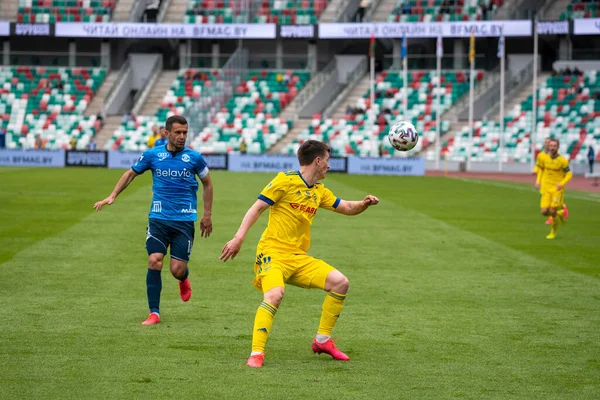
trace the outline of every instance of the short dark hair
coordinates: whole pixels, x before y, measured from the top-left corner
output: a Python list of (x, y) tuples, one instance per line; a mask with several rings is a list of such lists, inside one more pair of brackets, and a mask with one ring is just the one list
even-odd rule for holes
[(188, 123), (186, 119), (182, 116), (175, 115), (168, 118), (165, 124), (166, 128), (167, 131), (171, 132), (174, 123), (176, 123), (182, 125), (188, 125)]
[(331, 151), (328, 145), (322, 142), (315, 140), (308, 140), (302, 143), (297, 152), (298, 159), (301, 166), (311, 165), (317, 157), (323, 157)]
[(558, 147), (560, 146), (560, 144), (559, 139), (555, 138), (550, 138), (550, 141), (552, 141), (556, 142)]
[(160, 125), (159, 130), (164, 129), (165, 129), (165, 126), (161, 126)]

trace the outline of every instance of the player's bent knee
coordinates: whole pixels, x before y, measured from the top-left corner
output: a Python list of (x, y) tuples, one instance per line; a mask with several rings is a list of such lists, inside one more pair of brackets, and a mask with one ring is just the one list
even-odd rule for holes
[(549, 214), (549, 210), (546, 208), (542, 209), (541, 210), (541, 214), (545, 216), (548, 216)]
[(280, 307), (279, 306), (283, 298), (284, 294), (285, 291), (283, 287), (275, 287), (264, 293), (264, 301), (276, 307)]
[(184, 277), (187, 265), (187, 264), (188, 263), (183, 261), (172, 259), (171, 262), (170, 266), (170, 270), (173, 276), (178, 279)]
[(149, 256), (148, 264), (148, 268), (154, 270), (161, 270), (163, 265), (163, 263), (164, 255), (159, 253), (154, 253)]
[(325, 286), (326, 291), (332, 291), (337, 293), (344, 294), (348, 291), (350, 283), (347, 277), (340, 272), (336, 270), (330, 273), (327, 277), (326, 284), (326, 288)]

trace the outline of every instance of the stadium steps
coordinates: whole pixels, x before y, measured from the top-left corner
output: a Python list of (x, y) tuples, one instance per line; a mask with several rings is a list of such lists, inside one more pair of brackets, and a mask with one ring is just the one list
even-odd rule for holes
[[(299, 121), (297, 118), (298, 111), (297, 108), (297, 103), (300, 96), (296, 96), (288, 106), (283, 110), (279, 116), (279, 118), (283, 121), (291, 120), (294, 121), (293, 125), (289, 132), (284, 136), (270, 148), (267, 152), (270, 154), (279, 154), (280, 150), (288, 143), (296, 137), (298, 133), (294, 133), (296, 126)], [(293, 136), (288, 140), (287, 140), (292, 134)]]
[(380, 0), (379, 4), (372, 14), (373, 15), (372, 22), (387, 22), (389, 17), (393, 12), (393, 11), (396, 6), (396, 0)]
[(129, 13), (132, 8), (137, 1), (145, 1), (143, 0), (118, 0), (114, 9), (112, 19), (115, 22), (129, 22)]
[(344, 0), (331, 0), (326, 8), (322, 14), (319, 22), (327, 23), (332, 22), (336, 22), (336, 15), (338, 11), (347, 5)]
[(95, 138), (97, 145), (97, 149), (104, 149), (107, 142), (113, 135), (122, 122), (122, 116), (108, 116), (105, 120), (105, 124), (96, 135)]
[(162, 71), (159, 77), (156, 81), (147, 97), (145, 102), (141, 108), (140, 115), (154, 115), (160, 107), (162, 101), (165, 95), (169, 90), (179, 74), (179, 71)]
[(118, 75), (118, 71), (110, 71), (107, 75), (92, 100), (89, 104), (84, 114), (87, 116), (97, 115), (101, 111), (104, 106), (104, 100), (108, 94), (115, 83)]
[[(510, 110), (514, 109), (518, 105), (525, 101), (533, 92), (533, 81), (524, 86), (519, 92), (511, 94), (509, 97), (508, 93), (506, 97), (505, 108), (505, 115)], [(538, 85), (547, 81), (547, 79), (552, 75), (549, 73), (538, 73)], [(489, 120), (494, 121), (499, 121), (499, 107), (498, 110), (493, 113), (489, 116)]]
[[(449, 130), (444, 134), (440, 135), (440, 149), (442, 148), (443, 144), (451, 138), (455, 137), (458, 134), (466, 127), (468, 127), (468, 122), (455, 122), (451, 124), (451, 125)], [(436, 145), (434, 140), (427, 145), (423, 147), (421, 151), (419, 152), (418, 156), (426, 158), (427, 152), (433, 149), (435, 152), (435, 147)], [(444, 113), (441, 118), (441, 121), (443, 121), (445, 117)], [(451, 109), (447, 111), (450, 112)], [(474, 123), (476, 122), (474, 119)]]
[(363, 96), (369, 89), (370, 85), (369, 74), (365, 74), (358, 82), (346, 95), (334, 110), (333, 112), (329, 117), (333, 119), (343, 119), (345, 115), (345, 111), (348, 105), (355, 107), (358, 99), (363, 97)]
[(307, 129), (310, 125), (312, 121), (309, 117), (304, 119), (299, 119), (295, 121), (293, 127), (287, 135), (286, 135), (278, 142), (268, 150), (268, 154), (281, 154), (282, 150), (289, 144), (293, 142), (298, 136), (301, 133)]
[(0, 0), (0, 21), (9, 21), (14, 22), (16, 18), (18, 11), (18, 0)]
[(169, 5), (163, 22), (168, 23), (182, 23), (184, 19), (185, 14), (188, 8), (188, 0), (171, 0)]
[(498, 9), (494, 15), (493, 19), (496, 20), (506, 20), (510, 19), (515, 7), (519, 1), (517, 0), (504, 0), (502, 6)]
[(546, 6), (542, 8), (543, 16), (544, 21), (556, 21), (560, 20), (561, 14), (566, 11), (568, 5), (571, 4), (571, 0), (553, 0), (555, 1), (550, 0), (550, 2), (546, 3)]

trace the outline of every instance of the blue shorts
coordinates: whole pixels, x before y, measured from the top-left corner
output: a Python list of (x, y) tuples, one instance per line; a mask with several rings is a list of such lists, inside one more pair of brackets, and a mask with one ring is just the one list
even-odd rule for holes
[(159, 253), (166, 255), (169, 245), (171, 258), (187, 262), (190, 257), (195, 234), (194, 221), (171, 221), (156, 219), (149, 219), (146, 237), (146, 247), (148, 254)]

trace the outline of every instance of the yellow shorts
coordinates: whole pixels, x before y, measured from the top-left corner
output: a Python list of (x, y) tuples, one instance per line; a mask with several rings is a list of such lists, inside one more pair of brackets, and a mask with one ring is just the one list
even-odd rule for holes
[(306, 254), (293, 254), (269, 247), (259, 248), (257, 250), (256, 262), (254, 266), (255, 276), (253, 283), (256, 288), (264, 293), (275, 287), (285, 287), (285, 283), (304, 288), (314, 288), (325, 289), (326, 279), (329, 273), (335, 270), (335, 268), (323, 261), (310, 256)]
[(564, 189), (560, 190), (544, 190), (541, 197), (540, 208), (544, 209), (545, 208), (550, 208), (559, 209), (563, 207), (564, 199)]

